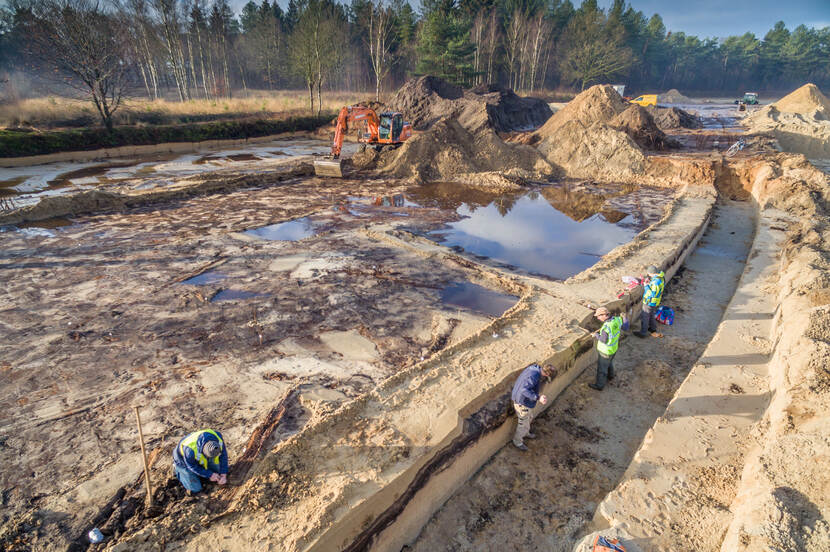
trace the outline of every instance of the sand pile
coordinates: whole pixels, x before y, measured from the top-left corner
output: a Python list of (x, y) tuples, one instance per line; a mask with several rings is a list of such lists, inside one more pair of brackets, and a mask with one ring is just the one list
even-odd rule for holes
[(646, 165), (646, 158), (642, 151), (628, 134), (600, 123), (587, 127), (577, 121), (569, 121), (559, 128), (555, 134), (539, 143), (537, 148), (547, 160), (563, 170), (570, 177), (595, 179), (602, 181), (631, 181), (643, 172)]
[(666, 103), (689, 103), (693, 101), (692, 99), (687, 97), (681, 93), (676, 89), (672, 89), (662, 94), (658, 94), (658, 101)]
[(551, 116), (552, 112), (546, 102), (536, 98), (520, 98), (512, 90), (496, 85), (483, 85), (470, 90), (464, 90), (432, 75), (410, 80), (403, 85), (387, 104), (388, 108), (402, 112), (405, 119), (411, 122), (415, 130), (426, 130), (442, 118), (457, 118), (463, 127), (474, 131), (486, 126), (500, 132), (531, 130), (540, 126)]
[(596, 123), (607, 122), (623, 111), (628, 106), (611, 85), (596, 85), (581, 93), (559, 110), (540, 128), (534, 134), (537, 142), (553, 136), (566, 124), (571, 121), (578, 121), (584, 126), (588, 127)]
[(686, 111), (676, 107), (670, 107), (670, 108), (654, 106), (649, 106), (644, 108), (652, 115), (657, 126), (664, 131), (681, 128), (695, 129), (702, 128), (702, 124), (699, 118)]
[(358, 168), (375, 169), (383, 173), (400, 178), (408, 178), (419, 182), (448, 181), (498, 188), (513, 188), (527, 180), (543, 178), (554, 174), (554, 168), (531, 146), (509, 144), (500, 139), (493, 129), (480, 128), (476, 131), (469, 131), (457, 118), (444, 118), (433, 124), (431, 128), (410, 138), (399, 149), (378, 153), (370, 148), (352, 158)]
[(589, 178), (607, 181), (628, 181), (642, 172), (645, 166), (645, 157), (639, 146), (626, 132), (612, 127), (612, 122), (629, 107), (610, 85), (596, 85), (578, 95), (562, 109), (558, 111), (539, 129), (529, 139), (548, 161), (554, 164), (570, 177)]
[(830, 157), (830, 101), (814, 84), (806, 84), (780, 100), (753, 113), (744, 118), (743, 122), (753, 133), (770, 135), (776, 139), (783, 150), (788, 152), (801, 153), (809, 157), (822, 158)]
[(626, 133), (638, 144), (642, 147), (649, 149), (661, 150), (679, 147), (678, 142), (666, 136), (656, 123), (652, 114), (641, 106), (634, 104), (628, 106), (625, 110), (617, 115), (609, 122), (609, 126)]
[(795, 113), (804, 115), (817, 120), (827, 120), (830, 116), (830, 100), (822, 93), (818, 87), (811, 83), (808, 83), (783, 98), (772, 104), (779, 112), (786, 113)]

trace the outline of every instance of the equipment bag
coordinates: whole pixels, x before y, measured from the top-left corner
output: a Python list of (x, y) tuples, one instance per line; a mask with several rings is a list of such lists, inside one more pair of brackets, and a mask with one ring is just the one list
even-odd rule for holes
[(659, 306), (656, 312), (656, 321), (666, 325), (672, 325), (674, 320), (674, 313), (672, 307), (663, 306)]
[(598, 534), (595, 539), (592, 552), (626, 552), (625, 548), (621, 545), (620, 545), (618, 540), (604, 537)]

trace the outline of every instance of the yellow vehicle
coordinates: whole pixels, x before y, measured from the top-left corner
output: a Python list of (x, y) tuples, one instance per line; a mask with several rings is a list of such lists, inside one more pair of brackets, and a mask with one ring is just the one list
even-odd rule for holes
[(632, 103), (640, 105), (644, 107), (649, 106), (657, 106), (657, 94), (650, 94), (648, 95), (642, 95), (630, 101)]

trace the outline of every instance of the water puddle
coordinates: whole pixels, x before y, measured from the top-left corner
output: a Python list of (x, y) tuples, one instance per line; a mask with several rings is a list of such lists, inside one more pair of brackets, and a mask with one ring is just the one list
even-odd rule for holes
[(211, 303), (217, 302), (237, 300), (242, 300), (257, 297), (265, 296), (266, 294), (242, 290), (232, 289), (223, 289), (214, 295), (210, 300)]
[(519, 297), (495, 291), (469, 282), (454, 282), (441, 290), (440, 297), (443, 304), (455, 306), (468, 309), (497, 318), (516, 303)]
[(367, 197), (359, 197), (351, 196), (347, 198), (347, 203), (343, 205), (336, 205), (334, 210), (348, 213), (354, 216), (365, 216), (371, 213), (382, 213), (389, 215), (403, 217), (409, 217), (412, 213), (405, 211), (394, 211), (386, 208), (420, 208), (421, 205), (410, 200), (406, 195), (401, 193), (392, 195)]
[(267, 240), (276, 241), (298, 241), (315, 235), (319, 230), (309, 216), (297, 219), (253, 229), (246, 230), (244, 234)]
[(70, 226), (74, 223), (68, 218), (52, 218), (44, 220), (23, 222), (13, 225), (8, 225), (0, 226), (0, 232), (18, 232), (29, 237), (55, 237), (57, 234), (56, 230), (65, 227)]
[(70, 219), (63, 217), (57, 217), (38, 221), (29, 221), (17, 224), (16, 226), (21, 229), (26, 228), (39, 228), (52, 230), (64, 227), (70, 226), (74, 223)]
[(183, 281), (180, 283), (187, 285), (210, 285), (218, 282), (226, 278), (226, 275), (215, 271), (207, 271), (203, 273)]
[[(628, 242), (639, 232), (662, 216), (663, 208), (673, 199), (670, 193), (641, 188), (632, 193), (616, 195), (609, 200), (607, 195), (554, 186), (519, 194), (498, 195), (470, 190), (471, 198), (455, 187), (455, 191), (466, 199), (454, 209), (461, 219), (426, 233), (427, 237), (459, 252), (465, 252), (480, 259), (487, 259), (500, 266), (554, 279), (565, 279), (590, 267), (601, 257), (616, 247)], [(451, 194), (438, 193), (430, 199), (445, 208), (454, 205), (459, 199)], [(649, 203), (647, 211), (637, 207), (643, 202)], [(636, 196), (632, 202), (629, 196)]]
[(21, 176), (5, 180), (0, 181), (0, 197), (14, 197), (20, 193), (15, 187), (21, 184), (26, 181), (27, 177), (25, 176)]
[[(232, 170), (239, 173), (255, 173), (284, 163), (289, 157), (323, 155), (330, 152), (331, 144), (330, 140), (308, 139), (279, 139), (248, 147), (199, 153), (178, 153), (146, 155), (135, 159), (83, 162), (61, 162), (28, 167), (0, 168), (0, 198), (15, 198), (15, 208), (35, 204), (45, 195), (57, 195), (71, 193), (80, 190), (108, 185), (119, 185), (129, 180), (129, 188), (137, 190), (161, 188), (174, 184), (178, 179), (203, 173), (224, 170)], [(343, 155), (348, 156), (357, 151), (358, 144), (349, 142), (343, 145)]]

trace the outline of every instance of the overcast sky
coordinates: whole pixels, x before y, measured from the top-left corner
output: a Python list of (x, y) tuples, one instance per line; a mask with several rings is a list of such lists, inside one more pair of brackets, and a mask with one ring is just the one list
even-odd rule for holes
[[(701, 37), (723, 37), (750, 31), (761, 39), (776, 21), (783, 20), (791, 30), (801, 24), (816, 27), (830, 26), (830, 0), (629, 0), (631, 6), (649, 16), (659, 12), (669, 31), (681, 31)], [(247, 0), (231, 0), (231, 4), (238, 14)], [(606, 8), (611, 5), (612, 0), (597, 0), (600, 6)], [(420, 0), (409, 0), (416, 10), (420, 8)], [(288, 0), (278, 0), (283, 9), (287, 6)], [(577, 6), (581, 4), (581, 0), (570, 0)], [(263, 0), (253, 0), (258, 4)]]

